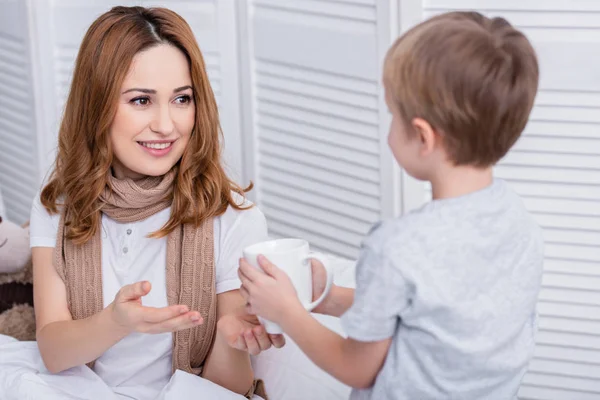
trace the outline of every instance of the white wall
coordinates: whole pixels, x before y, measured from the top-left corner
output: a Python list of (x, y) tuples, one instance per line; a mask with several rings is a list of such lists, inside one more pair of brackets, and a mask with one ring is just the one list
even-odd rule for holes
[[(212, 84), (219, 101), (229, 163), (242, 184), (252, 178), (258, 187), (251, 196), (267, 214), (272, 235), (308, 237), (315, 248), (354, 259), (361, 239), (373, 222), (418, 207), (431, 196), (427, 187), (403, 174), (394, 166), (385, 142), (390, 117), (385, 109), (379, 75), (384, 54), (394, 37), (425, 17), (450, 9), (477, 9), (489, 15), (502, 15), (527, 33), (539, 53), (542, 74), (540, 94), (524, 136), (496, 170), (497, 175), (507, 180), (523, 197), (526, 204), (544, 228), (547, 243), (544, 281), (539, 309), (542, 316), (536, 357), (520, 391), (523, 399), (600, 399), (600, 156), (600, 3), (593, 0), (253, 0), (249, 1), (219, 0), (158, 1), (181, 13), (193, 27), (206, 58)], [(29, 204), (53, 156), (56, 129), (78, 43), (90, 22), (113, 2), (106, 0), (0, 0), (0, 181), (10, 217), (20, 222), (27, 219)], [(147, 1), (119, 1), (123, 4), (151, 4)]]

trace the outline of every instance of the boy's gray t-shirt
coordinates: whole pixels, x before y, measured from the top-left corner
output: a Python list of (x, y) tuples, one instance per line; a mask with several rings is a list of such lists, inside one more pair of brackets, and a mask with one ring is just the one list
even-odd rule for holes
[(500, 400), (514, 399), (533, 352), (536, 327), (535, 306), (540, 288), (543, 264), (543, 244), (542, 231), (526, 210), (520, 198), (502, 180), (495, 180), (492, 185), (482, 190), (459, 198), (436, 200), (405, 216), (379, 224), (364, 241), (356, 272), (357, 286), (353, 305), (341, 319), (347, 335), (357, 341), (370, 342), (393, 338), (386, 360), (372, 388), (352, 391), (352, 399), (436, 400), (441, 399), (469, 400), (473, 399)]

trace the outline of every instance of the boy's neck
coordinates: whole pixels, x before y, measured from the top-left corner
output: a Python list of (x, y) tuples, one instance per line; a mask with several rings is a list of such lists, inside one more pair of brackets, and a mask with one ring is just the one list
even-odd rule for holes
[(493, 181), (493, 171), (492, 167), (482, 168), (476, 168), (472, 166), (454, 166), (440, 170), (430, 181), (432, 186), (432, 194), (434, 200), (458, 197), (472, 193), (483, 189), (491, 185)]

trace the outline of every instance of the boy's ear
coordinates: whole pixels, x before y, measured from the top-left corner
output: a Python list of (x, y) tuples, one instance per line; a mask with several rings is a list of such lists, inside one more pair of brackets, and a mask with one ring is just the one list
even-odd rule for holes
[(421, 147), (420, 156), (426, 156), (432, 153), (435, 149), (437, 145), (437, 141), (440, 139), (431, 125), (425, 120), (421, 118), (414, 118), (412, 121), (412, 126), (417, 134), (417, 139), (421, 142)]

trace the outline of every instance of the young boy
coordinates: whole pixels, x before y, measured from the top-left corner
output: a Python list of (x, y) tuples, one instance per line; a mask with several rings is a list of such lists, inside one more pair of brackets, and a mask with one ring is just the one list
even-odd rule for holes
[(357, 267), (356, 291), (335, 287), (320, 312), (341, 316), (348, 339), (342, 338), (319, 324), (302, 307), (287, 276), (264, 258), (260, 261), (266, 275), (240, 260), (240, 273), (249, 310), (278, 324), (318, 366), (353, 388), (352, 399), (457, 399), (514, 400), (533, 351), (536, 326), (535, 306), (541, 282), (543, 258), (543, 234), (518, 197), (503, 181), (493, 178), (492, 167), (509, 151), (524, 129), (538, 88), (538, 66), (535, 53), (525, 36), (501, 18), (490, 19), (474, 12), (455, 12), (435, 17), (418, 25), (397, 40), (387, 54), (383, 78), (387, 103), (393, 117), (388, 142), (398, 164), (414, 177), (432, 183), (433, 201), (418, 210), (376, 226), (364, 241)]

